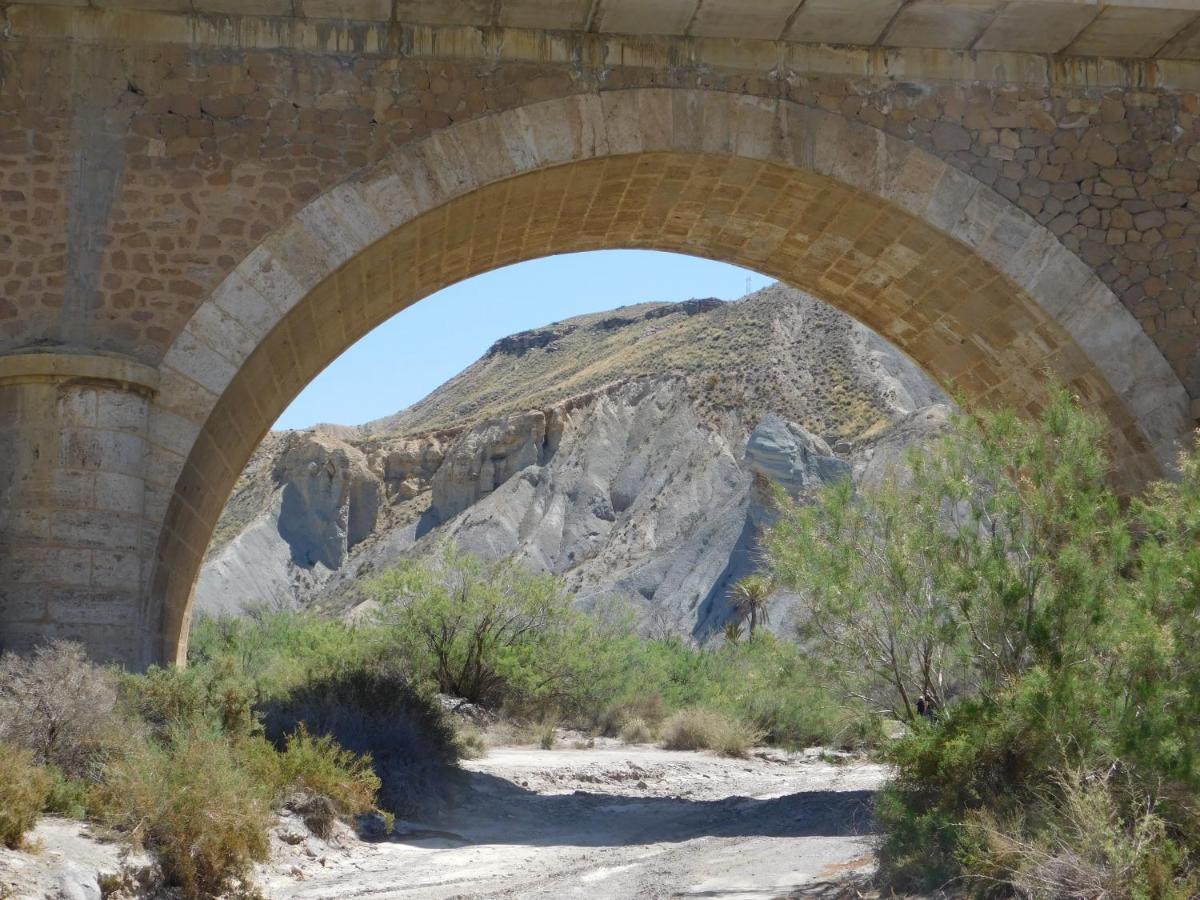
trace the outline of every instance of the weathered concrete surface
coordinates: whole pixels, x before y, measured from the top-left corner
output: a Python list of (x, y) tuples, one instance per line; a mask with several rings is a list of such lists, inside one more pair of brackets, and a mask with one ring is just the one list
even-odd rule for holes
[[(496, 266), (554, 252), (615, 246), (658, 247), (734, 261), (798, 285), (860, 318), (971, 400), (1037, 409), (1047, 368), (1108, 417), (1124, 478), (1133, 485), (1164, 470), (1200, 406), (1200, 66), (1194, 63), (1190, 0), (1167, 7), (1104, 4), (1089, 20), (1072, 4), (913, 1), (886, 18), (886, 2), (864, 3), (854, 33), (826, 0), (796, 5), (773, 32), (785, 4), (655, 3), (601, 2), (581, 21), (572, 4), (304, 4), (304, 11), (263, 0), (232, 16), (203, 5), (168, 11), (0, 3), (0, 354), (51, 349), (117, 354), (160, 371), (158, 392), (146, 395), (141, 469), (94, 469), (130, 479), (118, 511), (100, 507), (85, 527), (65, 524), (90, 498), (63, 499), (19, 485), (67, 482), (33, 461), (38, 439), (66, 427), (24, 384), (0, 384), (8, 456), (0, 540), (8, 581), (0, 587), (0, 641), (18, 646), (40, 635), (86, 633), (98, 654), (140, 663), (183, 653), (193, 579), (225, 497), (260, 436), (309, 377), (374, 324), (441, 286)], [(121, 601), (133, 624), (82, 626), (119, 552), (128, 553), (128, 520), (137, 519), (136, 567), (122, 554)], [(831, 48), (814, 40), (878, 42), (879, 48)], [(474, 27), (475, 7), (488, 9), (489, 28)], [(744, 26), (759, 37), (721, 36)]]

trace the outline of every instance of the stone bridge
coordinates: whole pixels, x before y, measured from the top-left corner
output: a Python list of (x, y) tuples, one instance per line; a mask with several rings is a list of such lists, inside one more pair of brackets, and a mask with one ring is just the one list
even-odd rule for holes
[(351, 343), (395, 312), (446, 285), (496, 267), (548, 254), (599, 248), (659, 248), (739, 263), (802, 288), (871, 325), (969, 402), (1038, 410), (1050, 371), (1108, 419), (1122, 483), (1133, 488), (1167, 471), (1200, 406), (1200, 0), (470, 0), (45, 0), (0, 6), (0, 645), (19, 651), (51, 636), (83, 640), (95, 656), (137, 666), (184, 659), (193, 583), (212, 530), (237, 475), (266, 430), (302, 387)]

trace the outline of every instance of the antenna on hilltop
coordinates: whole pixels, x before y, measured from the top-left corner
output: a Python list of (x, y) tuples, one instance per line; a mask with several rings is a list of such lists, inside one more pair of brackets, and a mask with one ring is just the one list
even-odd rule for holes
[(751, 291), (751, 276), (747, 275), (746, 277), (746, 281), (745, 294), (748, 295)]

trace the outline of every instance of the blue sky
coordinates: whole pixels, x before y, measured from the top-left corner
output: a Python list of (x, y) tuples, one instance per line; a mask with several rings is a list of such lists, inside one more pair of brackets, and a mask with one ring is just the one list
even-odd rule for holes
[(479, 358), (497, 338), (577, 315), (647, 301), (676, 301), (697, 297), (738, 298), (747, 292), (770, 284), (771, 279), (737, 267), (683, 255), (649, 251), (614, 250), (546, 257), (480, 275), (436, 293), (401, 312), (356, 343), (307, 386), (277, 421), (276, 428), (305, 428), (318, 423), (359, 424), (397, 412), (412, 404)]

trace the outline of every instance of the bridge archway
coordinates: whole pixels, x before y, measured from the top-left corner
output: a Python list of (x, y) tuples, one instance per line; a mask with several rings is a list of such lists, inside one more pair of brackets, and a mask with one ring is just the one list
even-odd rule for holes
[(451, 126), (318, 197), (254, 250), (200, 306), (162, 361), (160, 387), (149, 411), (151, 453), (148, 503), (163, 523), (141, 613), (144, 662), (184, 660), (195, 578), (222, 507), (248, 457), (283, 409), (310, 379), (361, 336), (397, 311), (447, 285), (500, 266), (554, 253), (611, 248), (675, 250), (746, 266), (807, 291), (868, 324), (971, 403), (1037, 410), (1044, 396), (1044, 372), (1053, 372), (1107, 418), (1125, 482), (1138, 485), (1168, 469), (1187, 422), (1187, 395), (1154, 344), (1106, 286), (1046, 229), (981, 183), (917, 147), (823, 110), (727, 93), (677, 89), (629, 89), (553, 100)]

